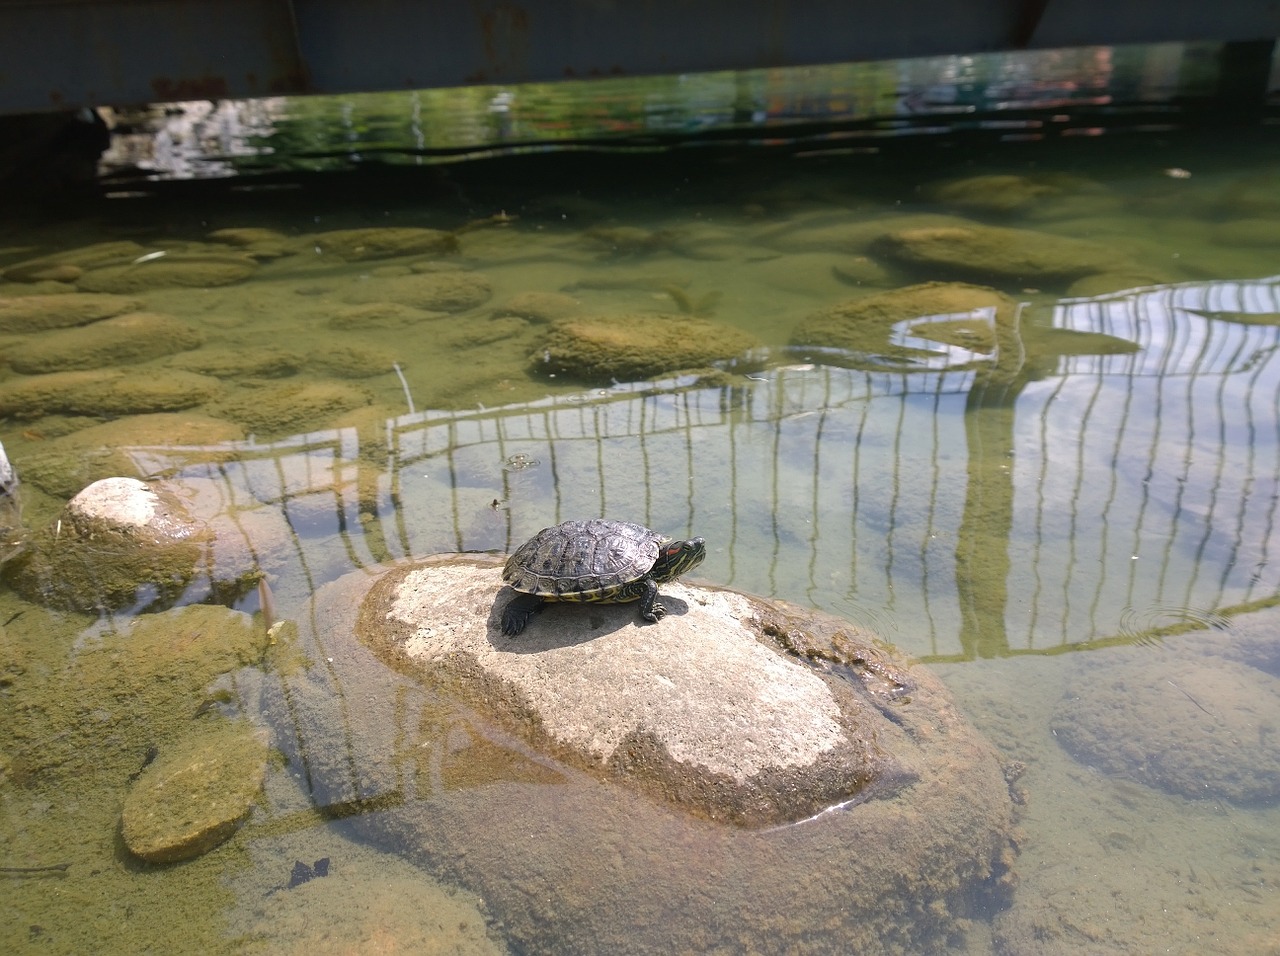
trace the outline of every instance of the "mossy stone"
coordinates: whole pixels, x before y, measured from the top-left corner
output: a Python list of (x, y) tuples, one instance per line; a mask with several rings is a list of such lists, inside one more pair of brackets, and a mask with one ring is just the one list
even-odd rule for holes
[(50, 413), (64, 413), (100, 416), (138, 414), (181, 410), (205, 403), (222, 389), (221, 384), (214, 378), (173, 369), (149, 368), (145, 375), (118, 369), (102, 369), (56, 372), (9, 381), (0, 386), (0, 414), (22, 419), (36, 418)]
[(170, 316), (146, 312), (133, 312), (98, 321), (87, 327), (51, 331), (15, 346), (9, 350), (9, 363), (14, 369), (25, 374), (34, 374), (132, 364), (200, 347), (204, 335), (183, 321)]
[(264, 784), (269, 749), (244, 722), (221, 722), (197, 731), (165, 751), (141, 774), (126, 796), (121, 817), (121, 831), (126, 846), (136, 856), (151, 863), (170, 863), (190, 859), (207, 852), (232, 836), (247, 817)]
[(0, 332), (27, 333), (84, 325), (138, 309), (141, 304), (138, 300), (107, 293), (76, 293), (72, 292), (4, 298), (0, 298)]
[(229, 253), (225, 255), (207, 254), (171, 255), (144, 262), (102, 267), (85, 273), (76, 285), (84, 291), (129, 294), (164, 288), (203, 288), (230, 285), (248, 278), (257, 270), (257, 264), (251, 256)]
[(574, 376), (592, 381), (640, 380), (679, 370), (738, 362), (745, 367), (750, 364), (750, 352), (761, 344), (753, 335), (725, 324), (689, 316), (630, 314), (593, 316), (556, 322), (549, 326), (542, 347), (530, 357), (534, 371)]
[(323, 254), (336, 256), (347, 261), (362, 261), (410, 255), (441, 255), (457, 251), (457, 238), (451, 233), (433, 229), (412, 227), (373, 227), (322, 232), (309, 237), (316, 250)]

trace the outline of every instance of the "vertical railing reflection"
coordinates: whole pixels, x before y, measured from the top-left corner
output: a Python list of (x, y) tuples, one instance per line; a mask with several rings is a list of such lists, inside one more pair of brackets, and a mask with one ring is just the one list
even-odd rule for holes
[[(708, 538), (712, 551), (701, 576), (721, 583), (826, 608), (869, 625), (918, 655), (957, 658), (1062, 649), (1092, 640), (1130, 639), (1186, 613), (1274, 600), (1280, 589), (1274, 543), (1280, 488), (1280, 298), (1270, 280), (1161, 288), (1108, 298), (1059, 302), (1048, 326), (1027, 322), (1001, 329), (1003, 355), (954, 367), (915, 370), (819, 365), (782, 366), (727, 386), (704, 387), (692, 378), (627, 386), (496, 409), (410, 414), (387, 421), (384, 433), (322, 432), (273, 443), (218, 447), (199, 465), (172, 449), (134, 449), (141, 470), (214, 484), (219, 506), (230, 512), (275, 509), (288, 532), (290, 552), (273, 560), (307, 592), (349, 569), (444, 551), (508, 551), (542, 526), (577, 516), (610, 515)], [(385, 453), (386, 469), (368, 463)]]

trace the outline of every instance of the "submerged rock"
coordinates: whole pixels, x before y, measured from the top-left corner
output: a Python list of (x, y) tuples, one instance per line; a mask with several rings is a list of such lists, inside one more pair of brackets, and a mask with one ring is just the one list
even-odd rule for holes
[(362, 281), (347, 292), (343, 299), (350, 304), (396, 303), (431, 312), (461, 312), (484, 304), (493, 293), (487, 279), (478, 273), (461, 270), (448, 270), (369, 278)]
[(890, 651), (847, 622), (746, 595), (670, 584), (662, 588), (670, 613), (659, 623), (640, 625), (633, 605), (550, 605), (518, 639), (500, 635), (499, 559), (467, 557), (349, 575), (321, 590), (303, 615), (302, 650), (325, 665), (289, 676), (263, 703), (290, 760), (305, 760), (317, 801), (367, 810), (348, 819), (358, 834), (481, 894), (514, 947), (529, 953), (584, 952), (735, 951), (749, 945), (763, 952), (925, 952), (950, 944), (1004, 886), (1013, 855), (1014, 810), (995, 751), (959, 717), (941, 684), (927, 672), (909, 669)]
[(370, 404), (373, 397), (363, 388), (341, 382), (321, 381), (304, 381), (270, 385), (261, 388), (244, 390), (216, 404), (211, 410), (216, 415), (234, 422), (251, 431), (261, 434), (277, 435), (309, 431), (323, 426), (328, 418)]
[(651, 378), (668, 372), (749, 360), (749, 353), (761, 344), (753, 335), (726, 324), (690, 316), (630, 314), (592, 316), (556, 322), (549, 326), (541, 348), (531, 356), (531, 365), (539, 372), (569, 375), (592, 381), (635, 380)]
[(794, 346), (841, 350), (879, 365), (889, 362), (911, 364), (941, 354), (930, 343), (962, 347), (980, 356), (990, 355), (996, 348), (999, 324), (1011, 322), (1017, 303), (994, 289), (969, 284), (933, 282), (905, 287), (846, 301), (809, 315), (796, 327), (791, 339)]
[(440, 255), (457, 252), (457, 240), (454, 234), (434, 229), (410, 227), (372, 227), (321, 232), (307, 237), (319, 253), (336, 256), (347, 261), (361, 261), (411, 255)]
[(6, 576), (17, 590), (35, 602), (48, 606), (88, 611), (120, 608), (138, 604), (166, 604), (183, 591), (194, 575), (203, 544), (212, 538), (206, 524), (191, 515), (179, 497), (168, 489), (132, 478), (112, 477), (96, 481), (71, 499), (55, 523), (30, 537), (25, 551), (4, 567)]
[(3, 272), (4, 278), (16, 281), (32, 281), (16, 277), (33, 275), (42, 271), (63, 266), (72, 266), (79, 270), (91, 269), (106, 265), (126, 263), (145, 253), (145, 247), (131, 240), (119, 240), (102, 242), (53, 253), (7, 266)]
[(536, 323), (547, 323), (572, 317), (581, 312), (582, 308), (580, 301), (565, 293), (532, 291), (517, 294), (507, 299), (505, 303), (494, 310), (493, 317), (515, 317)]
[(390, 329), (403, 329), (425, 322), (429, 322), (448, 317), (449, 313), (441, 311), (431, 311), (393, 302), (371, 302), (361, 305), (337, 307), (327, 319), (329, 328), (340, 331), (360, 331)]
[(1025, 213), (1032, 208), (1045, 205), (1047, 201), (1075, 197), (1083, 194), (1093, 196), (1103, 192), (1102, 187), (1093, 181), (1067, 174), (1047, 173), (1038, 175), (996, 174), (978, 175), (938, 182), (926, 187), (925, 192), (933, 199), (944, 204), (968, 211), (1000, 214)]
[(291, 238), (276, 230), (262, 227), (222, 228), (210, 233), (208, 237), (210, 241), (238, 247), (255, 259), (271, 259), (297, 252), (304, 243), (299, 240)]
[(138, 309), (141, 303), (136, 299), (105, 293), (76, 293), (72, 292), (4, 298), (0, 298), (0, 332), (26, 333), (84, 325)]
[(230, 285), (248, 278), (257, 270), (257, 262), (249, 255), (192, 253), (168, 255), (148, 261), (102, 267), (88, 272), (76, 283), (80, 289), (90, 292), (129, 294), (164, 288), (203, 288)]
[(18, 372), (33, 374), (131, 364), (197, 348), (203, 343), (203, 335), (180, 319), (155, 313), (134, 312), (102, 320), (85, 327), (48, 332), (11, 348), (8, 356), (10, 365)]
[(1223, 799), (1242, 804), (1274, 801), (1280, 794), (1280, 754), (1267, 731), (1280, 721), (1280, 679), (1240, 663), (1212, 658), (1155, 659), (1144, 653), (1122, 661), (1110, 660), (1105, 667), (1093, 663), (1085, 666), (1060, 703), (1052, 725), (1058, 742), (1079, 761), (1108, 773), (1187, 797)]
[(1066, 295), (1072, 297), (1089, 297), (1110, 295), (1120, 292), (1144, 288), (1176, 281), (1171, 275), (1154, 270), (1136, 270), (1103, 272), (1082, 277), (1071, 283), (1065, 290)]
[(209, 851), (231, 837), (247, 817), (264, 783), (268, 750), (245, 723), (218, 722), (161, 751), (157, 759), (143, 771), (126, 796), (121, 816), (121, 834), (130, 852), (149, 863), (170, 863), (193, 858)]
[(118, 369), (104, 369), (57, 372), (13, 380), (0, 385), (0, 414), (26, 419), (53, 413), (66, 413), (101, 416), (173, 411), (189, 408), (206, 402), (221, 390), (221, 383), (212, 377), (171, 369), (149, 368), (145, 375)]
[(877, 252), (910, 267), (978, 278), (988, 281), (1047, 282), (1072, 279), (1098, 272), (1112, 272), (1125, 265), (1130, 258), (1115, 249), (1101, 244), (1032, 230), (1014, 229), (973, 224), (968, 226), (907, 229), (888, 233), (874, 245)]

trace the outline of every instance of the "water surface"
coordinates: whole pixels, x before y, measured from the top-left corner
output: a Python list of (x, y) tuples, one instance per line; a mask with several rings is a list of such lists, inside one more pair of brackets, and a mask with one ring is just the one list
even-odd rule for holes
[[(149, 253), (207, 252), (216, 229), (269, 227), (290, 244), (236, 285), (139, 291), (146, 310), (174, 316), (204, 335), (201, 349), (130, 366), (134, 373), (230, 362), (220, 397), (188, 412), (237, 432), (176, 447), (119, 419), (111, 443), (139, 476), (167, 476), (241, 519), (245, 549), (262, 556), (279, 617), (304, 621), (309, 596), (344, 573), (444, 551), (508, 551), (543, 525), (603, 513), (709, 541), (701, 580), (826, 609), (869, 628), (943, 675), (966, 713), (1003, 753), (1027, 802), (1013, 902), (983, 913), (957, 952), (1266, 952), (1280, 925), (1276, 800), (1187, 795), (1141, 782), (1143, 728), (1098, 717), (1136, 770), (1102, 769), (1065, 751), (1056, 734), (1063, 696), (1118, 669), (1187, 661), (1205, 675), (1247, 667), (1248, 691), (1207, 700), (1199, 688), (1114, 685), (1115, 704), (1161, 691), (1154, 714), (1191, 734), (1248, 708), (1259, 740), (1280, 726), (1275, 652), (1280, 445), (1280, 203), (1272, 128), (1010, 141), (803, 155), (708, 148), (694, 155), (533, 155), (462, 166), (287, 181), (272, 190), (211, 187), (100, 201), (82, 217), (3, 223), (0, 263), (127, 238)], [(323, 647), (268, 648), (254, 664), (184, 687), (95, 688), (87, 674), (128, 619), (49, 612), (4, 591), (0, 707), (13, 734), (2, 752), (0, 866), (65, 869), (8, 871), (0, 936), (13, 951), (220, 950), (451, 945), (467, 951), (505, 947), (500, 913), (484, 913), (477, 887), (449, 885), (315, 810), (315, 795), (299, 767), (273, 763), (263, 802), (233, 841), (186, 865), (149, 867), (130, 858), (116, 834), (121, 800), (167, 719), (214, 706), (257, 722), (302, 679), (325, 671)], [(919, 212), (1105, 243), (1162, 279), (1087, 293), (1064, 281), (985, 280), (1020, 304), (1011, 324), (988, 314), (916, 317), (883, 330), (878, 350), (833, 350), (796, 340), (796, 329), (815, 311), (936, 276), (879, 259), (860, 239), (868, 225)], [(532, 292), (569, 295), (583, 314), (666, 316), (675, 328), (693, 312), (752, 334), (760, 344), (746, 363), (628, 382), (550, 377), (537, 361), (541, 323), (497, 315), (511, 298)], [(3, 445), (24, 479), (22, 520), (33, 528), (55, 520), (69, 489), (98, 477), (96, 459), (67, 441), (103, 424), (95, 415), (53, 414), (7, 421)], [(492, 294), (476, 307), (412, 324), (347, 322), (368, 291), (426, 264), (483, 275)], [(411, 225), (458, 232), (458, 252), (347, 262), (323, 253), (307, 238), (328, 229)], [(1021, 206), (946, 201), (941, 185), (992, 174), (1052, 186)], [(272, 400), (298, 385), (337, 386), (359, 401), (299, 418), (275, 414)], [(293, 866), (330, 859), (331, 874), (288, 889)], [(960, 318), (991, 339), (942, 336), (937, 323)], [(332, 103), (290, 105), (332, 129)], [(842, 952), (841, 938), (813, 930), (814, 951)], [(230, 599), (246, 612), (260, 611), (257, 591)], [(27, 283), (5, 282), (0, 296), (38, 291)], [(1244, 753), (1221, 751), (1224, 780)], [(264, 371), (263, 356), (280, 354), (285, 370)]]

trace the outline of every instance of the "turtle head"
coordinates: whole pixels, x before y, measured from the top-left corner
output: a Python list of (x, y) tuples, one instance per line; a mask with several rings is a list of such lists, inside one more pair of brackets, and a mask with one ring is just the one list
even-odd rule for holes
[(702, 562), (706, 554), (705, 542), (703, 538), (698, 537), (686, 540), (676, 540), (667, 542), (661, 546), (659, 555), (652, 569), (652, 576), (657, 582), (669, 581), (691, 570)]

